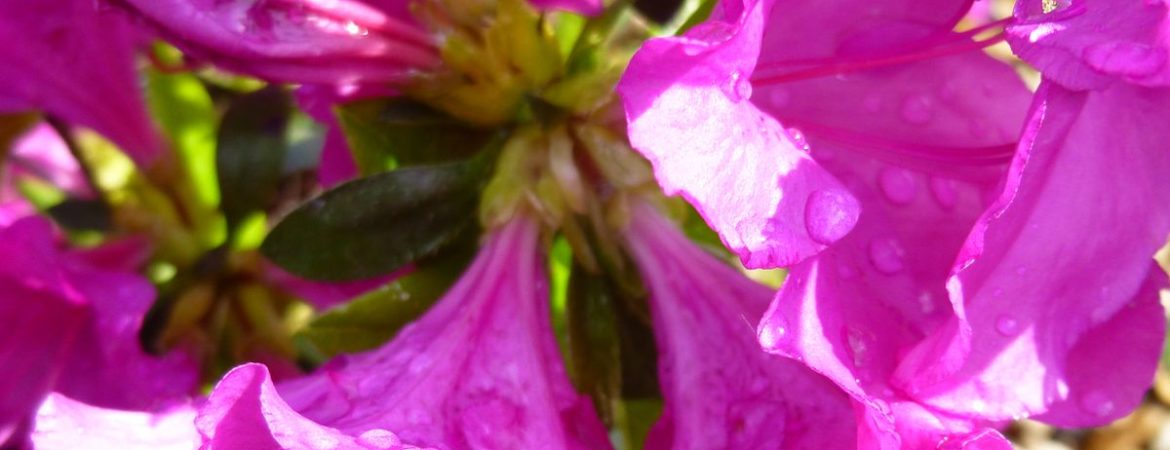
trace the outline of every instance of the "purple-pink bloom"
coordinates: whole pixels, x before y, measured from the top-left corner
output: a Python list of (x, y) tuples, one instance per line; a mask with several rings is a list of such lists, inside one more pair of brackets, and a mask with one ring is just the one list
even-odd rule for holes
[(852, 405), (849, 397), (832, 383), (796, 361), (761, 352), (753, 328), (775, 292), (751, 280), (689, 241), (675, 226), (646, 203), (635, 205), (626, 233), (630, 251), (646, 281), (658, 344), (660, 381), (666, 409), (647, 439), (647, 449), (825, 449), (851, 448), (856, 442)]
[(21, 256), (0, 259), (0, 313), (9, 323), (0, 335), (0, 359), (8, 369), (0, 377), (0, 386), (5, 387), (0, 402), (0, 442), (30, 418), (41, 401), (51, 390), (99, 407), (152, 410), (165, 407), (190, 395), (197, 382), (197, 370), (193, 358), (181, 351), (158, 357), (148, 356), (139, 347), (137, 335), (144, 315), (154, 297), (153, 286), (140, 276), (117, 269), (105, 269), (92, 266), (85, 255), (61, 251), (50, 223), (42, 218), (29, 215), (0, 230), (0, 254)]
[(588, 399), (576, 392), (566, 377), (549, 322), (546, 287), (537, 250), (539, 224), (521, 216), (489, 235), (477, 258), (451, 290), (420, 319), (403, 329), (391, 342), (377, 350), (336, 359), (309, 376), (273, 386), (263, 366), (243, 366), (226, 375), (212, 393), (197, 422), (208, 448), (304, 448), (311, 442), (336, 443), (354, 448), (399, 448), (400, 443), (443, 449), (470, 448), (493, 449), (533, 448), (564, 449), (609, 448), (608, 438)]
[(0, 49), (0, 112), (38, 110), (72, 124), (91, 128), (114, 142), (142, 167), (148, 166), (164, 149), (163, 141), (146, 112), (135, 68), (135, 52), (144, 41), (143, 37), (118, 11), (101, 7), (94, 0), (66, 0), (51, 2), (16, 0), (1, 0), (0, 5), (0, 41), (7, 43)]
[[(762, 344), (771, 351), (800, 359), (850, 393), (859, 402), (859, 445), (864, 448), (1007, 447), (994, 428), (1010, 419), (1030, 416), (1070, 425), (1100, 424), (1132, 409), (1151, 379), (1162, 340), (1161, 309), (1155, 296), (1165, 277), (1152, 269), (1150, 257), (1169, 231), (1167, 215), (1153, 206), (1168, 203), (1165, 184), (1154, 181), (1167, 172), (1166, 128), (1157, 124), (1170, 106), (1165, 90), (1145, 88), (1153, 78), (1133, 79), (1134, 73), (1096, 67), (1082, 85), (1101, 74), (1115, 75), (1104, 92), (1082, 93), (1046, 81), (1028, 114), (1029, 95), (1010, 68), (975, 50), (974, 34), (951, 31), (968, 2), (944, 2), (931, 11), (893, 0), (879, 4), (759, 3), (724, 2), (708, 23), (683, 37), (651, 43), (635, 58), (622, 85), (633, 141), (656, 165), (660, 181), (669, 188), (671, 176), (709, 190), (707, 200), (688, 196), (730, 245), (734, 243), (713, 213), (715, 201), (735, 202), (745, 194), (686, 164), (732, 167), (744, 160), (743, 136), (775, 136), (783, 122), (790, 142), (806, 141), (813, 163), (833, 177), (827, 187), (845, 186), (861, 213), (846, 235), (815, 256), (795, 266), (759, 330)], [(767, 112), (767, 117), (716, 128), (677, 123), (678, 118), (720, 114), (743, 97), (752, 100), (740, 110)], [(1091, 20), (1093, 2), (1077, 12), (1053, 12), (1048, 30), (1072, 28), (1060, 20), (1079, 18), (1086, 30), (1111, 30), (1110, 20), (1133, 4)], [(791, 241), (767, 240), (778, 248), (821, 250), (793, 231)], [(685, 103), (674, 96), (708, 90), (691, 103), (708, 109), (688, 116)], [(1165, 21), (1165, 5), (1155, 4), (1140, 10)], [(1087, 33), (1067, 35), (1068, 41), (1092, 46)], [(730, 63), (715, 56), (736, 48), (743, 52)], [(677, 171), (658, 159), (686, 159)], [(723, 154), (707, 163), (693, 151)], [(1112, 351), (1110, 373), (1097, 360)], [(1146, 47), (1164, 48), (1163, 32)], [(749, 87), (714, 91), (750, 79)], [(1036, 58), (1064, 58), (1063, 49)], [(752, 42), (762, 42), (756, 65)], [(791, 171), (803, 193), (801, 171)], [(661, 139), (675, 144), (650, 148)]]

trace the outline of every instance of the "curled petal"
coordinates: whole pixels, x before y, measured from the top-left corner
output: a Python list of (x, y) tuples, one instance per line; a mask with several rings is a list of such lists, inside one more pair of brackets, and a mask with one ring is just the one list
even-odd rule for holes
[(1103, 89), (1115, 80), (1151, 87), (1170, 87), (1170, 5), (1160, 1), (1127, 0), (1123, 1), (1097, 0), (1081, 0), (1074, 2), (1057, 2), (1056, 7), (1043, 0), (1018, 1), (1014, 13), (1016, 21), (1007, 29), (1009, 42), (1016, 54), (1040, 70), (1045, 78), (1071, 89)]
[(431, 38), (406, 15), (405, 2), (389, 1), (371, 4), (358, 0), (232, 1), (200, 0), (125, 0), (126, 4), (192, 55), (237, 71), (276, 81), (334, 84), (351, 84), (363, 82), (396, 82), (404, 80), (412, 68), (429, 68), (439, 62)]

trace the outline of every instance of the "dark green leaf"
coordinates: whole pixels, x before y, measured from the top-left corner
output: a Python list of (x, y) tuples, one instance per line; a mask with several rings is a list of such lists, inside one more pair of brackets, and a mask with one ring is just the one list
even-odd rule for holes
[(490, 164), (487, 156), (467, 161), (433, 166), (409, 167), (348, 182), (303, 205), (288, 216), (269, 234), (262, 247), (263, 254), (290, 272), (306, 278), (324, 280), (355, 280), (387, 274), (417, 259), (433, 254), (477, 221), (475, 211), (479, 192)]
[(85, 199), (68, 199), (49, 208), (47, 212), (57, 223), (66, 228), (76, 230), (109, 231), (112, 227), (112, 212), (107, 204), (101, 200)]
[(613, 403), (621, 391), (621, 355), (614, 295), (615, 291), (604, 276), (591, 273), (578, 263), (574, 263), (570, 275), (567, 296), (567, 319), (572, 371), (578, 389), (587, 393), (593, 400), (595, 408), (607, 424), (613, 424)]
[(313, 361), (325, 359), (339, 353), (350, 353), (372, 349), (390, 340), (401, 328), (421, 315), (441, 296), (463, 271), (471, 259), (472, 250), (448, 253), (442, 257), (419, 263), (411, 273), (354, 300), (343, 306), (330, 310), (310, 323), (297, 337)]
[(489, 132), (468, 127), (448, 116), (419, 103), (405, 99), (392, 99), (355, 102), (338, 109), (338, 116), (359, 169), (365, 175), (375, 174), (397, 167), (440, 163), (464, 159), (484, 146), (492, 136)]
[(285, 134), (291, 109), (291, 98), (281, 88), (270, 87), (236, 98), (229, 106), (220, 125), (217, 137), (216, 166), (222, 198), (220, 206), (226, 217), (230, 233), (250, 212), (266, 209), (275, 197), (280, 179), (286, 149)]

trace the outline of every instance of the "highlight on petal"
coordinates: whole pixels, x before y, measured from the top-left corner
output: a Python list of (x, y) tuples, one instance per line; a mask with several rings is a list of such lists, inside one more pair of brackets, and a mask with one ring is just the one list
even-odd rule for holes
[(1080, 0), (1073, 2), (1050, 2), (1039, 0), (1022, 0), (1016, 3), (1014, 15), (1016, 20), (1007, 28), (1008, 40), (1017, 55), (1041, 71), (1045, 78), (1071, 89), (1102, 89), (1116, 80), (1149, 87), (1170, 87), (1170, 5), (1160, 1), (1142, 1)]
[(31, 434), (32, 446), (39, 450), (72, 450), (83, 444), (85, 449), (100, 450), (189, 450), (199, 447), (200, 439), (194, 425), (195, 407), (185, 404), (155, 413), (98, 408), (69, 398), (61, 394), (53, 393), (48, 396), (36, 412), (34, 429)]
[(658, 346), (660, 381), (665, 399), (665, 411), (648, 438), (647, 449), (773, 449), (850, 448), (856, 443), (853, 413), (849, 398), (833, 384), (796, 361), (761, 352), (751, 325), (762, 313), (773, 293), (690, 242), (676, 227), (647, 204), (636, 205), (626, 233), (627, 242), (647, 284)]
[[(256, 439), (285, 446), (313, 436), (326, 436), (330, 439), (360, 439), (368, 433), (392, 433), (406, 443), (441, 448), (509, 449), (513, 448), (586, 449), (609, 448), (608, 438), (588, 399), (574, 391), (563, 369), (549, 321), (545, 284), (537, 255), (538, 224), (526, 218), (517, 218), (489, 236), (475, 261), (456, 284), (426, 315), (402, 330), (394, 340), (379, 349), (334, 360), (312, 375), (283, 383), (277, 388), (283, 399), (255, 382), (223, 381), (212, 395), (214, 407), (201, 417), (200, 428), (211, 441), (231, 443), (236, 439)], [(269, 421), (229, 419), (229, 411), (257, 417), (256, 411), (284, 411), (265, 414)], [(240, 368), (233, 380), (257, 369)]]
[(764, 26), (766, 3), (751, 0), (744, 2), (722, 2), (714, 17), (726, 13), (730, 19), (713, 19), (692, 29), (684, 37), (651, 39), (635, 55), (617, 88), (625, 106), (631, 144), (653, 164), (657, 180), (667, 194), (680, 194), (690, 202), (748, 268), (786, 266), (804, 259), (847, 234), (857, 220), (859, 206), (842, 185), (814, 162), (804, 150), (804, 144), (792, 138), (778, 121), (760, 111), (752, 102), (752, 75)]
[(0, 111), (38, 110), (69, 123), (91, 128), (114, 142), (141, 167), (149, 165), (164, 149), (164, 142), (148, 116), (136, 72), (135, 53), (143, 38), (119, 12), (108, 7), (101, 10), (95, 2), (88, 0), (66, 0), (51, 2), (34, 2), (19, 0), (1, 0), (0, 5), (0, 41), (10, 43), (0, 48), (0, 81)]
[[(912, 351), (897, 373), (897, 384), (918, 400), (955, 414), (972, 414), (1001, 419), (1042, 413), (1067, 400), (1081, 406), (1079, 415), (1057, 410), (1058, 421), (1081, 424), (1103, 423), (1124, 415), (1149, 385), (1162, 342), (1161, 326), (1117, 335), (1109, 321), (1125, 321), (1126, 305), (1154, 310), (1153, 289), (1145, 287), (1152, 256), (1170, 234), (1170, 211), (1150, 206), (1170, 204), (1170, 188), (1163, 181), (1170, 168), (1170, 154), (1164, 150), (1170, 134), (1162, 119), (1170, 113), (1170, 89), (1152, 89), (1117, 83), (1102, 92), (1073, 92), (1049, 81), (1041, 85), (1029, 124), (1001, 196), (979, 221), (960, 254), (947, 287), (952, 300), (966, 315), (953, 318)], [(1127, 382), (1103, 392), (1075, 379), (1084, 364), (1072, 351), (1101, 351), (1078, 343), (1099, 336), (1113, 335), (1118, 341), (1098, 341), (1097, 345), (1116, 346), (1110, 365), (1123, 371), (1113, 381)]]
[(302, 83), (349, 84), (368, 82), (382, 83), (402, 81), (412, 68), (428, 68), (439, 62), (432, 40), (407, 14), (404, 2), (386, 1), (372, 4), (355, 0), (302, 0), (278, 2), (238, 0), (125, 0), (126, 5), (155, 25), (160, 33), (179, 45), (189, 56), (211, 62), (236, 71), (275, 81)]

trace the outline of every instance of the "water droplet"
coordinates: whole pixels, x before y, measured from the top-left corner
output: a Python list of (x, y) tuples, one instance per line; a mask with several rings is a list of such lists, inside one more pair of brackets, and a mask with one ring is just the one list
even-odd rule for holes
[(1158, 72), (1166, 65), (1167, 57), (1165, 49), (1136, 42), (1118, 41), (1094, 44), (1085, 48), (1082, 54), (1083, 58), (1090, 66), (1107, 74), (1137, 77), (1148, 76)]
[(765, 323), (760, 327), (758, 339), (762, 347), (768, 350), (774, 350), (778, 348), (781, 340), (786, 335), (787, 331), (781, 319), (775, 317), (767, 318)]
[(1084, 395), (1081, 399), (1080, 404), (1082, 408), (1091, 413), (1101, 416), (1106, 416), (1112, 413), (1116, 406), (1107, 393), (1100, 390), (1092, 390)]
[(750, 79), (744, 75), (741, 71), (736, 70), (731, 73), (725, 92), (732, 101), (736, 102), (740, 102), (751, 98), (752, 92), (752, 87)]
[(846, 340), (853, 357), (854, 368), (856, 369), (866, 366), (869, 359), (869, 352), (872, 339), (868, 332), (857, 328), (849, 327), (846, 333)]
[(695, 44), (683, 44), (682, 47), (683, 53), (688, 56), (697, 56), (702, 53), (706, 46)]
[(390, 449), (401, 444), (401, 440), (392, 432), (382, 429), (372, 429), (362, 433), (358, 438), (360, 442), (374, 447), (378, 449)]
[(786, 89), (781, 87), (777, 87), (771, 89), (767, 97), (769, 100), (771, 108), (783, 108), (787, 106), (791, 99), (791, 93)]
[(836, 189), (818, 190), (808, 196), (805, 211), (805, 227), (811, 239), (822, 244), (830, 244), (844, 237), (856, 224), (858, 217), (858, 206), (856, 200), (846, 192)]
[(934, 199), (941, 208), (948, 210), (953, 209), (957, 203), (958, 193), (953, 181), (948, 179), (932, 177), (929, 182), (932, 195)]
[(928, 123), (934, 117), (934, 109), (933, 100), (928, 96), (920, 94), (912, 95), (905, 98), (901, 106), (901, 115), (904, 120), (911, 124), (920, 125)]
[(931, 314), (936, 310), (936, 306), (934, 300), (934, 296), (928, 291), (922, 291), (918, 297), (918, 301), (921, 309), (924, 314)]
[(370, 32), (365, 28), (360, 26), (353, 21), (347, 21), (344, 26), (345, 32), (351, 36), (367, 36)]
[(870, 242), (868, 250), (870, 262), (879, 271), (886, 274), (895, 274), (901, 271), (904, 267), (904, 251), (898, 243), (892, 239), (886, 238), (884, 239), (875, 239)]
[(1005, 336), (1015, 336), (1020, 330), (1020, 325), (1017, 319), (1009, 316), (1000, 316), (996, 322), (996, 328), (999, 333)]
[(879, 186), (881, 191), (886, 198), (893, 203), (903, 205), (911, 203), (916, 198), (918, 191), (918, 182), (913, 174), (903, 169), (891, 167), (885, 167), (879, 174)]
[(809, 145), (805, 136), (799, 129), (793, 128), (788, 128), (786, 131), (789, 138), (794, 144), (797, 148), (802, 150), (807, 153), (810, 149)]

